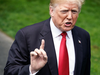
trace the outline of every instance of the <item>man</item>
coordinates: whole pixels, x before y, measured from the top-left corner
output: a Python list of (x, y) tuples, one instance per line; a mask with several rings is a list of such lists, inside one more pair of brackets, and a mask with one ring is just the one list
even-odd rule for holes
[[(48, 20), (29, 26), (28, 26), (18, 31), (18, 32), (16, 35), (15, 40), (9, 52), (9, 55), (7, 63), (5, 68), (4, 75), (45, 75), (90, 75), (90, 37), (88, 33), (84, 30), (76, 26), (75, 25), (76, 22), (82, 5), (84, 1), (82, 0), (51, 0), (50, 3), (50, 7), (49, 7), (51, 19), (50, 17)], [(61, 54), (64, 55), (61, 51), (65, 51), (65, 55), (67, 55), (62, 58)], [(65, 64), (61, 64), (64, 63), (60, 60), (64, 59)], [(65, 39), (64, 42), (65, 43), (62, 43), (62, 39)], [(63, 34), (62, 36), (63, 33), (65, 37), (63, 38)], [(63, 50), (61, 50), (63, 45)]]

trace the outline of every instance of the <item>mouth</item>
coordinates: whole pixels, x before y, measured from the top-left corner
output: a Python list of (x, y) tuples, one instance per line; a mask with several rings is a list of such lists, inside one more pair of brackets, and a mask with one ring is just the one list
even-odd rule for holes
[(72, 22), (67, 22), (66, 21), (65, 26), (71, 26), (72, 24)]

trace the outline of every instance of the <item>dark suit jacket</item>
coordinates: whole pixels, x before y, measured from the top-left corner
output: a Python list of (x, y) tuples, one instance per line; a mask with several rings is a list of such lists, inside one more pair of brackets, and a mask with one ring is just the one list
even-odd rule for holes
[[(46, 65), (36, 74), (39, 75), (58, 75), (58, 68), (57, 63), (55, 50), (52, 36), (50, 26), (50, 19), (47, 20), (30, 26), (28, 26), (18, 31), (18, 33), (16, 35), (14, 43), (13, 43), (9, 52), (8, 60), (6, 66), (4, 70), (4, 75), (29, 75), (30, 56), (30, 52), (34, 50), (35, 48), (39, 48), (41, 43), (41, 39), (44, 39), (45, 41), (45, 46), (44, 50), (46, 51), (48, 57), (48, 61)], [(88, 33), (84, 30), (76, 26), (72, 29), (73, 40), (74, 38), (75, 54), (75, 68), (74, 75), (90, 75), (90, 37)], [(80, 40), (81, 42), (78, 41)]]

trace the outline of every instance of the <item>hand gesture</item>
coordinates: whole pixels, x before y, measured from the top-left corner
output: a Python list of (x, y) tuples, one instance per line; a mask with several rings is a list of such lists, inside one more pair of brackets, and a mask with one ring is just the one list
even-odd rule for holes
[(34, 51), (30, 52), (30, 59), (31, 57), (30, 63), (31, 61), (30, 69), (32, 73), (34, 73), (38, 71), (43, 67), (44, 67), (47, 62), (48, 58), (46, 52), (44, 50), (45, 42), (42, 38), (40, 49), (35, 49)]

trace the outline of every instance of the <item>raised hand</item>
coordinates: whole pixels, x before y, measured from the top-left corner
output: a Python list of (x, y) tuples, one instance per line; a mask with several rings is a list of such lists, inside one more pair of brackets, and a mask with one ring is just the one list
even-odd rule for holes
[(42, 38), (40, 49), (35, 49), (34, 51), (30, 52), (30, 59), (31, 57), (30, 63), (31, 61), (30, 69), (32, 73), (34, 73), (38, 71), (43, 67), (44, 67), (47, 62), (48, 58), (46, 52), (44, 50), (45, 42)]

